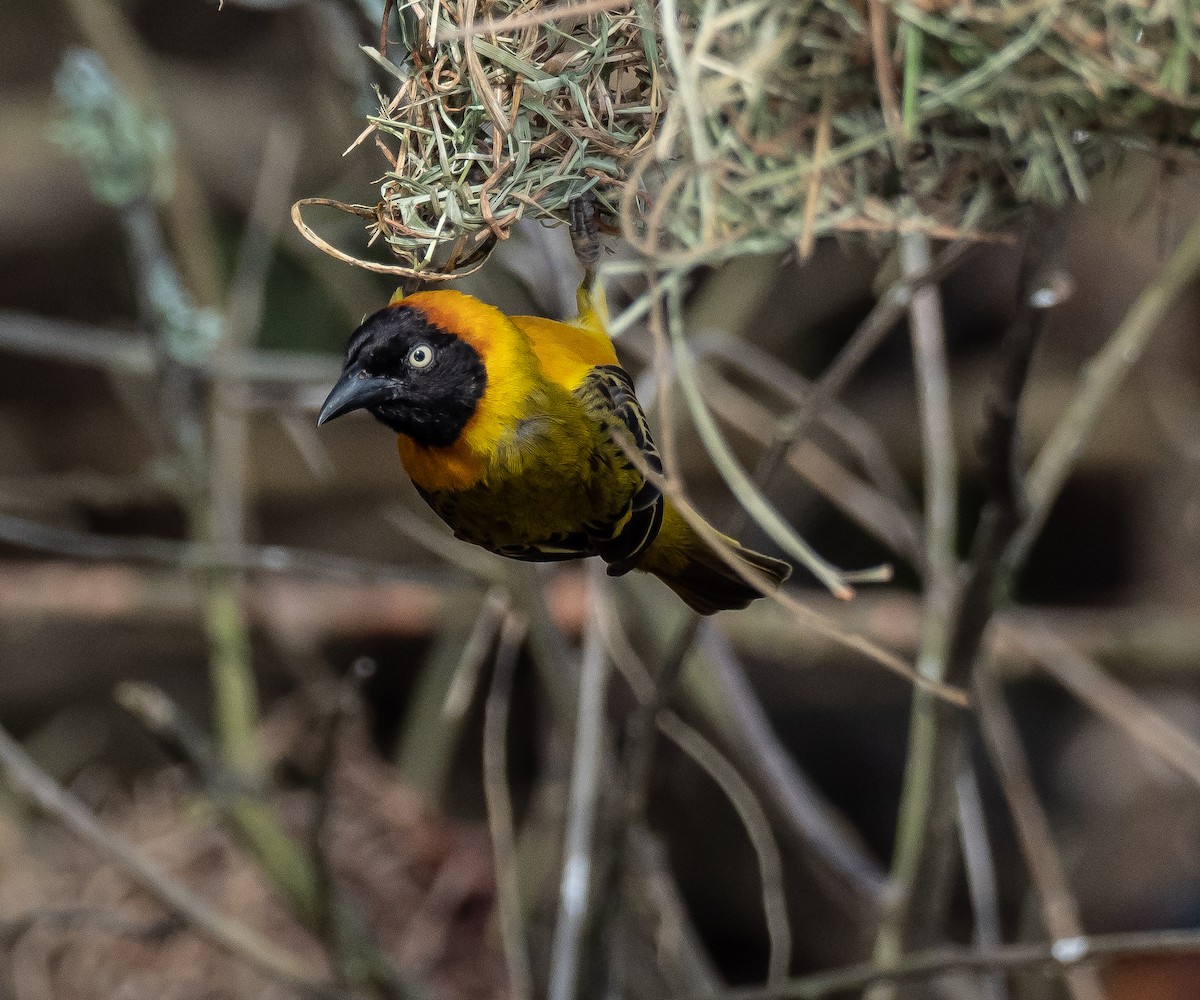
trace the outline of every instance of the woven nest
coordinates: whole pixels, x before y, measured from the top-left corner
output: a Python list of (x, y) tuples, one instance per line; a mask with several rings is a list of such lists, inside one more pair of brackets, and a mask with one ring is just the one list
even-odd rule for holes
[(888, 235), (915, 228), (940, 236), (985, 235), (1023, 205), (1087, 198), (1089, 181), (1126, 148), (1193, 147), (1200, 142), (1200, 5), (1193, 0), (918, 0), (890, 3), (879, 0), (595, 0), (572, 5), (498, 0), (475, 11), (475, 0), (412, 0), (401, 10), (408, 59), (385, 63), (400, 84), (369, 127), (389, 163), (377, 205), (338, 206), (369, 219), (370, 239), (384, 239), (399, 260), (396, 272), (429, 276), (477, 266), (516, 220), (529, 214), (563, 221), (569, 200), (590, 190), (648, 260), (670, 269), (799, 244), (833, 231)]
[[(398, 259), (399, 265), (372, 269), (428, 278), (477, 270), (497, 241), (506, 239), (512, 226), (525, 215), (561, 221), (571, 200), (591, 192), (604, 215), (615, 217), (629, 165), (653, 137), (662, 105), (653, 30), (647, 8), (632, 11), (627, 3), (590, 0), (571, 12), (527, 0), (497, 0), (476, 10), (476, 0), (413, 0), (399, 7), (402, 44), (391, 46), (387, 57), (368, 51), (399, 85), (355, 144), (372, 137), (388, 166), (377, 205), (345, 205), (316, 198), (299, 203), (332, 205), (367, 219), (371, 242), (383, 239)], [(303, 233), (324, 249), (348, 260), (313, 233), (294, 212)]]

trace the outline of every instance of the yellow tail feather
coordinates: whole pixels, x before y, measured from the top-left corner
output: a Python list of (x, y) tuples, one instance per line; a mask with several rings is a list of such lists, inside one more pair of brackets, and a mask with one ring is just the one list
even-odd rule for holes
[[(658, 577), (694, 610), (703, 615), (709, 615), (721, 610), (741, 609), (763, 594), (749, 583), (699, 536), (668, 501), (659, 535), (637, 567)], [(774, 586), (779, 586), (790, 577), (792, 568), (788, 563), (744, 547), (732, 539), (725, 539), (749, 566), (768, 577)]]

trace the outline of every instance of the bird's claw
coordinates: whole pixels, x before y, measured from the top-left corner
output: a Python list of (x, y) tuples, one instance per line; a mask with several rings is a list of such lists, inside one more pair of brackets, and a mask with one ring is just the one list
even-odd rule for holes
[(590, 192), (570, 200), (568, 207), (568, 219), (574, 252), (584, 271), (584, 287), (590, 289), (594, 281), (596, 268), (601, 258), (602, 246), (600, 238), (599, 218), (594, 197)]

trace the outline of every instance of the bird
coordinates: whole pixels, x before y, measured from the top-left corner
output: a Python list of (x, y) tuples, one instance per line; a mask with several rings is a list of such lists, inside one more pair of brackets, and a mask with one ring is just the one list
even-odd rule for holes
[[(437, 289), (394, 295), (385, 307), (367, 317), (348, 339), (342, 371), (319, 412), (318, 425), (363, 408), (396, 434), (400, 460), (418, 493), (460, 539), (512, 559), (542, 562), (600, 556), (612, 577), (637, 569), (656, 576), (698, 614), (743, 608), (763, 593), (727, 562), (661, 491), (661, 460), (629, 374), (621, 367), (607, 329), (603, 295), (583, 285), (578, 294), (579, 316), (565, 323), (536, 316), (513, 316), (458, 290)], [(702, 534), (720, 538), (771, 589), (783, 584), (792, 570), (788, 563), (745, 547), (713, 530)], [(622, 442), (640, 452), (642, 469), (623, 449)]]

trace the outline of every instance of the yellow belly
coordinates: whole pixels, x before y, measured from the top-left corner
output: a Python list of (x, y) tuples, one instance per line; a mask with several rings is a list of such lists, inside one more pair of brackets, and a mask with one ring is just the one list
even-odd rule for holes
[(552, 418), (543, 416), (522, 425), (518, 432), (501, 442), (475, 481), (460, 489), (432, 489), (412, 477), (432, 507), (461, 538), (492, 550), (561, 545), (564, 537), (582, 532), (610, 537), (615, 526), (627, 515), (631, 499), (643, 483), (639, 474), (630, 468), (623, 455), (582, 412), (575, 411)]

